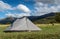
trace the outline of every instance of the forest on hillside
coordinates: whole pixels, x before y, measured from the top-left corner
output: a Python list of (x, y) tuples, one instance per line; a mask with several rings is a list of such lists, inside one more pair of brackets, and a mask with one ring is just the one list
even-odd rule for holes
[(37, 24), (44, 23), (42, 24), (53, 23), (60, 23), (60, 12), (59, 12), (55, 13), (55, 14), (56, 15), (48, 17), (41, 19), (34, 21), (34, 23), (39, 23)]

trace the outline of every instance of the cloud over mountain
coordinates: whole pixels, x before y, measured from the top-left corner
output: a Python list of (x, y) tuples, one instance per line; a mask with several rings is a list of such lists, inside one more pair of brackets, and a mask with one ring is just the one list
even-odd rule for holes
[(42, 15), (52, 12), (60, 12), (60, 5), (59, 5), (55, 6), (57, 5), (50, 6), (50, 4), (45, 4), (41, 2), (36, 2), (35, 5), (35, 15)]
[(8, 17), (14, 17), (19, 18), (25, 16), (30, 16), (30, 14), (28, 13), (22, 13), (18, 14), (6, 13), (8, 14), (4, 14)]
[[(13, 7), (7, 3), (4, 3), (3, 1), (0, 1), (0, 11), (7, 12), (7, 13), (4, 14), (9, 17), (12, 16), (12, 17), (20, 17), (20, 16), (30, 16), (30, 12), (31, 12), (30, 9), (26, 6), (22, 4), (17, 5), (16, 7)], [(10, 11), (7, 10), (11, 10), (12, 11), (12, 10), (15, 11), (16, 10), (22, 11), (23, 13), (19, 13), (20, 14), (16, 13), (16, 14), (13, 14), (13, 12), (9, 13)], [(8, 12), (7, 11), (8, 11)]]
[[(52, 12), (60, 12), (60, 7), (59, 3), (57, 3), (58, 2), (60, 2), (60, 1), (55, 0), (57, 1), (56, 2), (57, 4), (58, 5), (53, 4), (55, 3), (54, 0), (33, 0), (34, 1), (32, 5), (32, 0), (30, 1), (31, 0), (24, 0), (26, 1), (22, 0), (25, 2), (21, 3), (19, 2), (18, 4), (16, 3), (18, 5), (14, 6), (14, 4), (10, 4), (7, 2), (11, 2), (11, 1), (5, 2), (1, 0), (0, 1), (0, 11), (2, 14), (1, 10), (2, 11), (7, 15), (5, 16), (13, 16), (14, 17), (19, 16), (17, 17), (24, 16), (30, 16), (31, 14), (35, 16), (38, 15), (36, 16), (40, 15), (38, 16), (42, 15)], [(15, 1), (13, 0), (15, 2), (14, 3), (18, 0)], [(30, 2), (29, 3), (29, 4), (26, 3)], [(12, 7), (12, 5), (13, 5), (13, 6)], [(7, 11), (8, 11), (8, 12), (7, 13)], [(10, 12), (12, 13), (9, 13)], [(13, 3), (13, 2), (12, 2), (12, 3)]]

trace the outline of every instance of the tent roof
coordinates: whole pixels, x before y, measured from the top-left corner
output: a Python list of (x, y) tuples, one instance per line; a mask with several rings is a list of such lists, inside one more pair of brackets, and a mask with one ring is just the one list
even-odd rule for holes
[(8, 27), (5, 31), (39, 31), (42, 30), (35, 25), (28, 19), (26, 17), (22, 17), (24, 18), (17, 19), (12, 25)]

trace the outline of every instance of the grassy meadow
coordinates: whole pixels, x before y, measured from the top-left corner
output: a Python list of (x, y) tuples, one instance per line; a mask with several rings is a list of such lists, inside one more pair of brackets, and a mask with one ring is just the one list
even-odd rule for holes
[(0, 39), (60, 39), (60, 24), (56, 24), (53, 26), (50, 24), (35, 24), (42, 29), (41, 31), (37, 32), (7, 32), (9, 33), (2, 32), (10, 25), (0, 25)]

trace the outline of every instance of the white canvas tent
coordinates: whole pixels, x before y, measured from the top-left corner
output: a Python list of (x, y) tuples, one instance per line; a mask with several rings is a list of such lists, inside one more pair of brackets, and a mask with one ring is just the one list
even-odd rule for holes
[(26, 17), (21, 17), (23, 18), (18, 19), (10, 26), (4, 31), (6, 32), (8, 32), (13, 31), (11, 32), (18, 31), (38, 31), (42, 30), (35, 25)]

